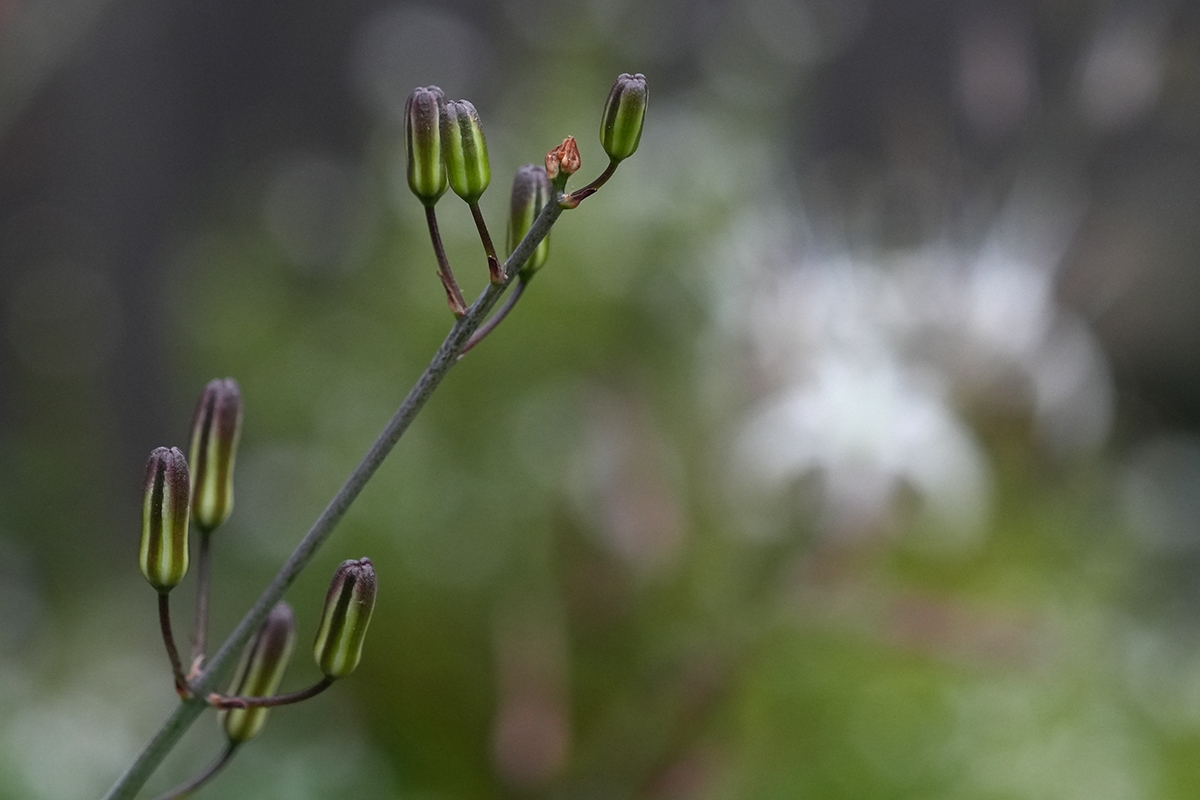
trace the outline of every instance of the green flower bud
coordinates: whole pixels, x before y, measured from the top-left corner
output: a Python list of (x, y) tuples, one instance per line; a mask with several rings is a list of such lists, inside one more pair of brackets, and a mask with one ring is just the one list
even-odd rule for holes
[[(292, 610), (286, 602), (280, 602), (272, 610), (246, 648), (227, 694), (234, 696), (267, 697), (274, 694), (284, 674), (294, 646), (295, 632), (295, 618)], [(270, 709), (266, 707), (251, 707), (243, 709), (234, 709), (220, 712), (219, 718), (227, 736), (232, 742), (240, 744), (257, 736), (265, 724)]]
[[(508, 232), (508, 253), (510, 256), (528, 232), (534, 221), (551, 199), (552, 188), (544, 167), (534, 164), (527, 164), (518, 169), (513, 180), (510, 202), (510, 214)], [(546, 262), (549, 250), (549, 236), (547, 235), (534, 250), (520, 271), (528, 279)]]
[(632, 155), (639, 145), (648, 98), (645, 75), (623, 73), (618, 77), (607, 98), (602, 118), (600, 137), (603, 148), (612, 161), (618, 162)]
[(468, 100), (445, 101), (441, 109), (440, 122), (443, 157), (450, 186), (456, 194), (469, 203), (476, 204), (490, 183), (490, 170), (486, 143), (479, 116), (475, 108)]
[(139, 565), (143, 574), (151, 585), (160, 592), (167, 592), (182, 581), (188, 569), (189, 478), (187, 463), (180, 449), (160, 447), (153, 451), (147, 463), (144, 487), (143, 520), (139, 557)]
[(435, 86), (416, 88), (405, 102), (405, 137), (407, 156), (407, 176), (409, 187), (425, 206), (432, 207), (447, 189), (446, 167), (443, 162), (440, 132), (440, 109), (445, 99), (441, 89)]
[(233, 470), (238, 442), (240, 438), (243, 409), (238, 383), (230, 378), (209, 381), (194, 412), (188, 459), (191, 469), (192, 516), (197, 525), (206, 530), (212, 530), (227, 519), (233, 507)]
[(369, 558), (344, 561), (336, 571), (327, 594), (322, 618), (314, 647), (314, 655), (319, 668), (327, 677), (336, 679), (350, 674), (359, 662), (364, 639), (374, 606), (377, 585), (375, 572)]

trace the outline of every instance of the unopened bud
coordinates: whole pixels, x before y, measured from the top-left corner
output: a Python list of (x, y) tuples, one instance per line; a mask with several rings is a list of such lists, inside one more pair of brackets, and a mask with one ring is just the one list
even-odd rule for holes
[(407, 178), (410, 188), (423, 204), (432, 207), (447, 189), (446, 169), (442, 159), (442, 150), (440, 138), (440, 108), (444, 101), (443, 91), (435, 86), (416, 88), (405, 101), (405, 138), (407, 158)]
[(490, 183), (490, 169), (486, 143), (479, 116), (474, 106), (467, 100), (445, 101), (441, 109), (441, 145), (449, 184), (455, 193), (468, 203), (476, 204)]
[[(534, 164), (527, 164), (518, 169), (513, 180), (510, 202), (510, 213), (508, 233), (508, 254), (511, 255), (530, 229), (534, 221), (549, 202), (552, 195), (552, 188), (544, 167)], [(547, 233), (526, 261), (520, 272), (528, 279), (546, 262), (549, 250), (549, 237)]]
[(206, 386), (194, 412), (188, 462), (191, 474), (192, 516), (197, 525), (206, 530), (212, 530), (227, 519), (233, 507), (233, 473), (237, 446), (240, 438), (243, 409), (239, 386), (232, 378), (211, 380)]
[(160, 592), (167, 592), (182, 581), (188, 569), (189, 478), (187, 463), (180, 449), (160, 447), (154, 450), (148, 460), (144, 486), (143, 521), (139, 557), (139, 565), (143, 574), (151, 585)]
[(552, 181), (559, 177), (560, 173), (567, 176), (575, 173), (581, 167), (581, 159), (576, 141), (573, 136), (568, 136), (562, 143), (547, 154), (545, 161), (547, 175)]
[(350, 674), (358, 665), (366, 632), (374, 607), (377, 586), (376, 575), (371, 562), (368, 558), (344, 561), (336, 571), (327, 594), (322, 618), (314, 647), (314, 655), (319, 668), (327, 677), (336, 679)]
[(618, 162), (632, 155), (639, 145), (648, 98), (645, 75), (623, 73), (617, 78), (607, 98), (601, 122), (600, 137), (603, 148), (613, 162)]
[[(247, 646), (230, 687), (228, 695), (248, 697), (266, 697), (274, 694), (288, 665), (294, 645), (295, 633), (295, 618), (292, 610), (286, 602), (276, 604)], [(230, 741), (240, 744), (257, 736), (265, 725), (270, 708), (259, 706), (220, 712), (219, 719)]]

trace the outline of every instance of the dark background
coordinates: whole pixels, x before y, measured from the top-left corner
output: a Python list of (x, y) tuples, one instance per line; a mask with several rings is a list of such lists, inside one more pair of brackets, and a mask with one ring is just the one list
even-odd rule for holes
[[(482, 204), (501, 240), (509, 174), (574, 133), (588, 179), (605, 164), (594, 133), (608, 86), (621, 70), (646, 73), (652, 98), (641, 148), (606, 188), (554, 229), (551, 260), (512, 318), (453, 373), (308, 574), (288, 593), (301, 623), (292, 685), (312, 678), (307, 652), (327, 578), (340, 559), (370, 554), (380, 572), (380, 603), (360, 671), (316, 701), (281, 711), (209, 792), (238, 797), (1191, 797), (1200, 783), (1200, 652), (1194, 620), (1200, 589), (1197, 297), (1200, 293), (1200, 13), (1188, 3), (716, 2), (203, 3), (6, 0), (0, 17), (0, 798), (97, 797), (139, 749), (172, 703), (150, 590), (135, 571), (141, 469), (153, 446), (185, 443), (192, 405), (209, 377), (236, 376), (247, 403), (236, 512), (217, 537), (214, 636), (229, 629), (318, 513), (419, 373), (449, 325), (417, 201), (405, 189), (398, 111), (412, 86), (434, 84), (477, 105), (489, 136), (494, 182)], [(483, 286), (483, 262), (465, 207), (451, 195), (438, 206), (447, 246), (468, 298)], [(153, 792), (186, 778), (220, 746), (215, 726), (202, 722), (154, 779)], [(184, 637), (188, 584), (174, 598)]]

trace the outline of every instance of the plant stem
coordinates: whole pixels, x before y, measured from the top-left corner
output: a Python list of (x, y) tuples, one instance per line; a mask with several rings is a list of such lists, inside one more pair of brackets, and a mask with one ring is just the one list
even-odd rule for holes
[(172, 630), (169, 606), (169, 592), (159, 592), (158, 597), (158, 603), (160, 626), (164, 642), (171, 665), (177, 694), (182, 698), (188, 697), (190, 692), (187, 681), (183, 673), (179, 654), (177, 649)]
[(436, 214), (433, 206), (425, 206), (427, 222), (435, 254), (439, 267), (438, 275), (446, 292), (448, 305), (456, 317), (462, 318), (466, 312), (464, 299), (455, 279), (445, 251), (436, 220)]
[(296, 703), (318, 695), (333, 684), (334, 679), (326, 676), (319, 682), (305, 689), (285, 694), (266, 697), (240, 696), (231, 696), (215, 694), (209, 694), (208, 703), (218, 709), (242, 709), (254, 707), (272, 707)]
[(214, 777), (229, 763), (237, 749), (237, 743), (229, 742), (223, 751), (206, 769), (193, 779), (171, 790), (165, 794), (159, 796), (156, 800), (176, 800), (187, 796), (202, 786)]
[(615, 172), (618, 166), (619, 162), (611, 160), (606, 168), (598, 177), (589, 184), (571, 193), (570, 198), (576, 205), (583, 200), (593, 194), (607, 182)]
[(324, 543), (458, 358), (463, 347), (562, 213), (559, 202), (546, 204), (525, 237), (504, 264), (505, 282), (487, 286), (463, 317), (457, 319), (433, 358), (384, 429), (271, 582), (210, 660), (191, 686), (195, 696), (184, 700), (174, 709), (148, 744), (105, 796), (105, 800), (131, 800), (189, 727), (208, 706), (206, 699), (232, 666), (234, 659), (290, 585)]
[(195, 616), (192, 647), (193, 670), (199, 667), (206, 652), (210, 587), (211, 541), (211, 529), (201, 528), (197, 562), (197, 580)]
[(500, 266), (490, 234), (477, 202), (470, 203), (469, 207), (476, 225), (487, 259), (490, 279), (493, 284), (501, 283), (504, 277), (500, 270)]
[(527, 283), (524, 279), (519, 279), (503, 306), (494, 313), (490, 319), (478, 328), (460, 352), (458, 358), (460, 359), (491, 333), (508, 314), (518, 301)]

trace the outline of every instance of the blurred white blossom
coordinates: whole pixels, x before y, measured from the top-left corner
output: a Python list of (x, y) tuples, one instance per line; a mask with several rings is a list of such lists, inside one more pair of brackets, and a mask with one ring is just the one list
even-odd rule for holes
[(969, 249), (940, 242), (861, 255), (842, 249), (821, 253), (787, 240), (799, 226), (770, 211), (749, 216), (716, 259), (718, 338), (750, 355), (739, 367), (715, 378), (726, 385), (726, 400), (743, 408), (729, 462), (734, 493), (757, 504), (767, 495), (783, 493), (803, 479), (816, 477), (824, 527), (839, 534), (884, 528), (901, 489), (913, 492), (938, 528), (960, 540), (970, 540), (987, 524), (992, 473), (979, 420), (1014, 418), (1027, 423), (1036, 445), (1057, 458), (1092, 451), (1105, 443), (1111, 422), (1113, 388), (1104, 354), (1083, 319), (1055, 300), (1056, 270), (1074, 232), (1079, 209), (1052, 193), (1019, 188), (981, 244)]

